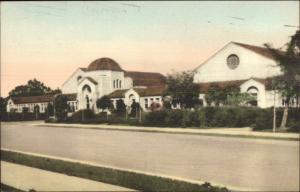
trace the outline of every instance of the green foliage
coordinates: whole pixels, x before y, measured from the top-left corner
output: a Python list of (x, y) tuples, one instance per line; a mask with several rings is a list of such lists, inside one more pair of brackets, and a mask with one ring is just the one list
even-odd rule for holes
[(96, 104), (97, 108), (102, 110), (103, 111), (106, 109), (112, 109), (113, 107), (113, 105), (109, 97), (105, 95), (101, 97), (102, 98), (97, 99)]
[(166, 122), (165, 119), (167, 115), (167, 110), (163, 110), (159, 111), (156, 111), (147, 113), (145, 116), (144, 120), (144, 124), (150, 126), (166, 126)]
[[(273, 108), (270, 108), (261, 110), (260, 111), (257, 115), (257, 118), (255, 119), (254, 130), (267, 130), (267, 129), (271, 130), (273, 127)], [(291, 108), (289, 114), (288, 122), (286, 127), (288, 128), (288, 131), (293, 132), (298, 132), (299, 128), (298, 128), (300, 121), (300, 108)], [(281, 116), (282, 118), (284, 109), (282, 108), (277, 108), (276, 111), (276, 116), (278, 117), (276, 120), (276, 124), (277, 130), (279, 127), (281, 122), (280, 118)]]
[(172, 106), (171, 102), (167, 101), (164, 101), (163, 107), (166, 109), (171, 109), (172, 107)]
[(27, 81), (27, 84), (23, 85), (19, 85), (9, 92), (9, 96), (34, 96), (47, 94), (52, 93), (61, 93), (61, 91), (59, 89), (53, 90), (49, 87), (44, 85), (45, 84), (35, 79)]
[(0, 97), (0, 113), (5, 113), (6, 111), (6, 103), (7, 105), (6, 99), (5, 99), (2, 97)]
[(185, 181), (163, 177), (156, 176), (116, 169), (79, 163), (68, 161), (64, 161), (62, 160), (24, 154), (8, 151), (1, 150), (1, 159), (5, 161), (9, 162), (55, 172), (64, 174), (88, 179), (111, 184), (141, 191), (163, 191), (186, 192), (196, 191), (207, 192), (229, 192), (229, 189), (213, 186), (209, 183), (199, 184), (190, 183)]
[(96, 116), (92, 110), (90, 109), (85, 109), (81, 110), (74, 112), (69, 120), (70, 121), (73, 123), (77, 123), (88, 122), (91, 120), (93, 120), (97, 117)]
[(283, 73), (279, 76), (273, 79), (272, 83), (273, 89), (278, 91), (284, 98), (286, 108), (282, 120), (281, 127), (286, 127), (286, 123), (288, 118), (288, 112), (290, 100), (295, 97), (299, 97), (300, 93), (300, 52), (296, 49), (300, 50), (299, 44), (300, 40), (300, 30), (298, 30), (295, 35), (293, 35), (289, 44), (286, 52), (284, 53), (271, 47), (270, 45), (266, 44), (265, 45), (273, 55), (277, 61), (278, 65)]
[(65, 121), (67, 117), (67, 114), (69, 105), (67, 104), (68, 98), (64, 95), (57, 95), (54, 100), (55, 115), (58, 121)]
[(218, 86), (216, 85), (211, 86), (208, 90), (207, 95), (206, 93), (205, 98), (206, 100), (209, 106), (210, 105), (213, 103), (217, 106), (221, 105), (220, 104), (220, 103), (224, 103), (226, 99), (226, 95), (224, 91)]
[(205, 98), (209, 106), (213, 103), (217, 106), (218, 106), (221, 104), (223, 105), (236, 106), (245, 104), (255, 99), (254, 97), (247, 93), (242, 93), (240, 92), (240, 88), (235, 86), (227, 86), (224, 88), (222, 88), (216, 85), (212, 85), (208, 90), (207, 95), (206, 93)]
[(122, 115), (126, 113), (126, 106), (123, 100), (124, 99), (119, 99), (118, 101), (117, 99), (116, 106), (116, 113), (120, 115)]
[(53, 104), (49, 102), (45, 111), (47, 112), (45, 112), (49, 118), (50, 115), (51, 116), (55, 115), (54, 114), (54, 108)]
[(131, 111), (130, 116), (133, 117), (137, 117), (138, 113), (141, 108), (139, 104), (140, 103), (138, 103), (134, 101), (133, 101), (131, 105)]
[(167, 126), (174, 127), (180, 127), (184, 124), (183, 121), (184, 113), (183, 115), (183, 110), (172, 110), (172, 112), (169, 111), (169, 112), (165, 119), (166, 123)]
[(12, 112), (7, 112), (2, 114), (1, 115), (1, 121), (26, 121), (41, 120), (45, 120), (46, 118), (46, 114), (44, 113), (39, 114), (36, 118), (36, 114), (31, 112), (18, 113)]
[(248, 127), (253, 126), (258, 115), (260, 111), (264, 111), (262, 109), (250, 107), (205, 107), (194, 111), (188, 110), (166, 110), (150, 112), (146, 114), (144, 120), (143, 124), (146, 126), (173, 127)]
[(193, 83), (193, 73), (191, 72), (181, 72), (183, 73), (178, 73), (172, 74), (167, 76), (167, 89), (165, 93), (165, 95), (170, 95), (172, 98), (172, 104), (175, 105), (179, 104), (183, 108), (191, 108), (195, 107), (195, 105), (199, 104), (199, 98), (198, 100), (199, 92), (199, 88), (197, 84)]

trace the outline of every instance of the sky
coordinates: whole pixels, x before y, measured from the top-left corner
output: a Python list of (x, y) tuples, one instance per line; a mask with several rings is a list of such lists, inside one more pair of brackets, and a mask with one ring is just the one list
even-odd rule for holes
[(25, 84), (28, 80), (36, 78), (52, 88), (61, 87), (65, 80), (79, 67), (86, 67), (97, 58), (109, 57), (117, 61), (124, 70), (154, 72), (159, 72), (166, 75), (170, 73), (194, 69), (229, 42), (233, 41), (261, 46), (265, 43), (271, 43), (275, 48), (279, 48), (288, 42), (297, 29), (296, 27), (287, 27), (283, 25), (299, 26), (299, 1), (172, 1), (154, 1), (150, 2), (140, 1), (110, 1), (106, 2), (96, 1), (80, 1), (76, 2), (60, 1), (44, 2), (32, 1), (1, 2), (1, 96), (7, 97), (9, 91), (18, 85)]

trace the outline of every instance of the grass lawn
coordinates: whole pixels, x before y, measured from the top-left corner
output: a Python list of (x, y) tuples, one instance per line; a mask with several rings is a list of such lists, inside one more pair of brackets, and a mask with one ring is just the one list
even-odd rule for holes
[(66, 161), (31, 155), (1, 150), (1, 160), (23, 165), (42, 169), (74, 176), (93, 180), (111, 184), (133, 189), (144, 191), (178, 191), (182, 192), (186, 191), (221, 192), (228, 192), (228, 189), (215, 186), (211, 186), (209, 183), (199, 184), (191, 183), (184, 181), (177, 180), (169, 178), (165, 178), (157, 176), (149, 175), (110, 168), (96, 166)]

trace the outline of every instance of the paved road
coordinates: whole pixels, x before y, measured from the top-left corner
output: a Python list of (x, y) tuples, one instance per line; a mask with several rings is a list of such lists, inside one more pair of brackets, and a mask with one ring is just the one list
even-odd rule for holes
[(129, 169), (134, 169), (153, 173), (157, 173), (197, 180), (213, 182), (243, 188), (249, 188), (254, 190), (273, 191), (299, 191), (299, 142), (295, 141), (283, 141), (219, 137), (192, 135), (187, 135), (156, 133), (113, 131), (87, 129), (65, 128), (40, 127), (18, 124), (20, 125), (2, 125), (1, 130), (1, 146), (6, 148), (82, 160)]

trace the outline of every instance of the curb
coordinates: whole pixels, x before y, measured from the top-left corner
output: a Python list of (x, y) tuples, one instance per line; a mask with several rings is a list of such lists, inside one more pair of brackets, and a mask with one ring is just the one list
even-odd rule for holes
[(226, 133), (220, 133), (204, 132), (200, 132), (200, 130), (190, 131), (186, 131), (178, 129), (173, 131), (169, 130), (164, 130), (164, 128), (151, 128), (147, 127), (143, 128), (131, 128), (125, 127), (121, 128), (121, 127), (117, 128), (113, 128), (103, 127), (97, 125), (93, 125), (85, 127), (78, 125), (70, 124), (72, 125), (61, 125), (52, 123), (49, 123), (45, 124), (33, 124), (34, 126), (53, 127), (58, 128), (56, 127), (63, 128), (68, 128), (89, 129), (109, 130), (114, 131), (125, 131), (144, 132), (157, 133), (176, 134), (197, 135), (209, 136), (228, 137), (240, 138), (251, 139), (264, 139), (273, 140), (294, 141), (300, 141), (300, 139), (299, 135), (298, 135), (294, 137), (286, 137), (274, 136), (260, 135), (242, 134), (236, 133), (238, 134)]
[[(35, 153), (9, 149), (5, 148), (1, 148), (1, 151), (5, 151), (18, 153), (28, 155), (39, 157), (42, 157), (56, 160), (60, 160), (68, 162), (77, 163), (94, 166), (112, 169), (129, 172), (151, 176), (159, 177), (168, 179), (177, 180), (193, 184), (203, 185), (205, 183), (204, 181), (188, 179), (162, 174), (158, 174), (136, 170), (130, 169), (126, 169), (118, 167), (111, 166), (99, 164), (88, 161), (74, 160), (74, 159), (58, 157), (56, 156), (47, 155)], [(225, 187), (231, 191), (250, 191), (250, 189), (241, 188), (239, 187), (235, 187), (218, 183), (213, 182), (209, 182), (211, 185), (221, 187)]]

